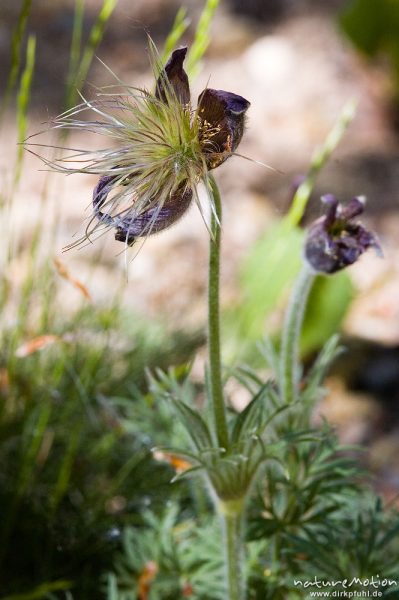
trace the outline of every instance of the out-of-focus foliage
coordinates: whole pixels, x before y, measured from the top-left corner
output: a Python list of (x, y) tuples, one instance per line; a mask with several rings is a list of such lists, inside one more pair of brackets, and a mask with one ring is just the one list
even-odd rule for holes
[[(159, 416), (151, 407), (149, 398), (138, 391), (145, 388), (145, 370), (183, 360), (193, 351), (193, 339), (183, 336), (171, 337), (149, 323), (132, 325), (131, 314), (126, 319), (115, 310), (95, 312), (91, 307), (76, 314), (76, 321), (63, 324), (71, 339), (60, 329), (51, 329), (57, 338), (50, 347), (23, 356), (30, 348), (25, 344), (19, 346), (21, 357), (15, 356), (15, 339), (11, 340), (7, 331), (3, 337), (0, 361), (2, 408), (0, 416), (0, 508), (3, 516), (0, 528), (1, 552), (0, 580), (2, 594), (21, 592), (47, 581), (69, 580), (75, 589), (74, 598), (96, 597), (101, 572), (109, 564), (123, 523), (140, 522), (142, 512), (152, 506), (161, 509), (165, 498), (174, 493), (168, 484), (174, 473), (167, 464), (155, 461), (151, 453), (159, 423)], [(125, 428), (124, 413), (108, 398), (118, 393), (130, 398), (131, 426)], [(172, 431), (172, 418), (162, 421), (163, 432)], [(144, 411), (147, 422), (146, 430), (141, 428), (142, 418), (134, 419)], [(126, 332), (120, 340), (120, 330)]]
[(395, 0), (351, 0), (340, 16), (340, 24), (343, 30), (359, 50), (371, 58), (382, 56), (388, 57), (393, 71), (397, 93), (399, 96), (399, 3)]
[(9, 73), (0, 108), (0, 119), (2, 116), (4, 111), (7, 107), (12, 93), (17, 83), (21, 65), (22, 63), (22, 54), (23, 40), (29, 15), (30, 15), (32, 0), (24, 0), (24, 1), (19, 14), (18, 20), (13, 30), (11, 44), (11, 63)]
[[(386, 599), (394, 599), (398, 597), (398, 579), (397, 575), (399, 543), (398, 539), (399, 516), (397, 512), (381, 508), (381, 503), (366, 492), (359, 492), (348, 498), (344, 506), (331, 515), (320, 515), (319, 527), (314, 530), (300, 533), (290, 534), (285, 531), (280, 537), (272, 534), (272, 546), (266, 544), (264, 540), (249, 544), (249, 550), (252, 561), (250, 575), (250, 585), (249, 598), (253, 600), (298, 600), (312, 597), (305, 594), (316, 593), (321, 587), (324, 592), (347, 594), (357, 592), (360, 598), (365, 592), (371, 594), (378, 592), (378, 597)], [(374, 579), (375, 584), (366, 584)], [(316, 588), (315, 580), (320, 583)], [(334, 494), (331, 486), (330, 495)]]
[(304, 356), (307, 356), (319, 349), (321, 340), (326, 340), (339, 330), (348, 307), (353, 298), (353, 286), (346, 272), (342, 271), (341, 273), (337, 274), (333, 278), (326, 276), (318, 276), (311, 291), (306, 311), (301, 337), (301, 350)]
[(116, 556), (116, 571), (108, 576), (108, 600), (139, 600), (144, 597), (150, 600), (182, 600), (187, 597), (199, 600), (223, 600), (225, 596), (223, 569), (223, 558), (221, 552), (221, 533), (217, 522), (206, 519), (204, 523), (192, 519), (178, 520), (178, 506), (171, 504), (159, 519), (149, 512), (144, 517), (145, 525), (142, 529), (125, 528), (122, 541), (122, 552)]
[(86, 79), (95, 54), (95, 52), (103, 37), (106, 26), (117, 4), (118, 0), (103, 0), (102, 5), (92, 26), (86, 43), (83, 46), (82, 38), (84, 19), (84, 0), (75, 0), (75, 7), (74, 24), (70, 52), (69, 71), (65, 97), (65, 109), (69, 108), (75, 104), (79, 99), (79, 94)]
[[(198, 74), (200, 67), (200, 62), (208, 47), (211, 39), (210, 34), (210, 29), (213, 21), (214, 15), (219, 5), (220, 0), (206, 0), (195, 30), (194, 38), (188, 52), (186, 68), (188, 74), (191, 79)], [(165, 63), (171, 53), (177, 46), (190, 24), (190, 20), (187, 16), (187, 10), (185, 6), (182, 6), (177, 13), (171, 30), (166, 40), (161, 57), (161, 62)]]
[[(351, 501), (341, 507), (337, 514), (326, 520), (322, 529), (311, 533), (306, 538), (296, 534), (290, 537), (292, 544), (291, 558), (301, 565), (302, 577), (309, 579), (324, 572), (325, 577), (340, 580), (357, 578), (362, 579), (388, 579), (395, 580), (396, 584), (390, 585), (382, 596), (394, 598), (399, 591), (398, 571), (399, 539), (399, 516), (396, 511), (383, 508), (381, 500), (373, 498), (371, 494), (365, 494), (362, 499), (357, 495), (353, 495)], [(354, 589), (358, 590), (362, 587), (358, 584)]]

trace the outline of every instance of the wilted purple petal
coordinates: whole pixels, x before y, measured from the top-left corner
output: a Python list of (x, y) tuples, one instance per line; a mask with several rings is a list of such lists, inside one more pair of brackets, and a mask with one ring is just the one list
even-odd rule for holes
[(334, 196), (330, 195), (322, 197), (323, 202), (328, 205), (328, 213), (316, 221), (309, 229), (305, 246), (305, 258), (316, 271), (327, 273), (334, 273), (354, 263), (368, 248), (373, 247), (380, 252), (380, 247), (376, 236), (359, 223), (353, 223), (352, 219), (362, 213), (364, 209), (364, 200), (360, 198), (354, 198), (345, 206), (338, 203)]
[(93, 204), (94, 212), (97, 217), (102, 223), (113, 226), (115, 224), (114, 219), (111, 215), (105, 213), (100, 210), (106, 200), (108, 195), (112, 188), (117, 177), (116, 175), (111, 176), (107, 176), (109, 175), (100, 177), (100, 178), (98, 183), (94, 189), (93, 194)]
[(326, 194), (321, 197), (321, 202), (327, 206), (327, 212), (319, 221), (324, 223), (324, 228), (326, 229), (335, 222), (338, 208), (339, 204), (338, 199), (332, 194)]
[(205, 89), (198, 98), (198, 115), (202, 122), (202, 134), (201, 143), (208, 169), (215, 168), (224, 162), (237, 148), (242, 138), (244, 132), (245, 118), (245, 114), (251, 104), (244, 98), (235, 94), (221, 90)]
[(346, 206), (340, 206), (339, 217), (345, 220), (349, 220), (354, 218), (358, 216), (364, 212), (365, 204), (365, 199), (362, 197), (354, 197)]
[(164, 69), (161, 73), (157, 81), (155, 96), (167, 104), (168, 100), (168, 95), (167, 91), (169, 82), (176, 95), (177, 99), (181, 102), (182, 105), (188, 105), (190, 101), (190, 91), (188, 78), (186, 73), (183, 68), (183, 64), (187, 53), (187, 46), (174, 51), (170, 57)]
[(192, 199), (193, 193), (186, 183), (181, 184), (162, 204), (156, 204), (141, 213), (122, 217), (113, 216), (103, 212), (100, 210), (105, 202), (110, 191), (118, 176), (103, 176), (100, 180), (95, 189), (93, 195), (93, 204), (95, 212), (100, 221), (116, 228), (115, 239), (123, 242), (128, 245), (132, 245), (138, 237), (148, 236), (168, 228), (180, 219), (189, 207)]
[(168, 228), (177, 222), (187, 210), (191, 203), (193, 194), (191, 189), (181, 185), (162, 205), (156, 205), (144, 211), (140, 214), (133, 216), (124, 218), (116, 230), (115, 239), (126, 243), (131, 246), (136, 238), (151, 235), (159, 232)]

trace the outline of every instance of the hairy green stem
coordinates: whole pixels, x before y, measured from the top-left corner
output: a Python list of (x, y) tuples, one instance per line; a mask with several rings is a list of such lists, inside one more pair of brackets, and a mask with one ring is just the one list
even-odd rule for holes
[(227, 503), (222, 503), (220, 513), (222, 520), (224, 539), (225, 558), (227, 583), (227, 600), (245, 600), (245, 581), (243, 571), (244, 560), (243, 543), (243, 506), (236, 510), (230, 510)]
[[(222, 210), (220, 194), (215, 180), (211, 174), (209, 177), (213, 200), (213, 205), (211, 225), (209, 270), (208, 305), (208, 339), (211, 404), (214, 418), (215, 430), (219, 447), (229, 450), (229, 438), (227, 424), (226, 409), (224, 401), (221, 368), (220, 331), (220, 306), (219, 293), (221, 232)], [(245, 582), (243, 574), (243, 552), (242, 527), (244, 502), (240, 499), (230, 501), (220, 501), (216, 503), (224, 534), (224, 547), (226, 574), (226, 600), (245, 600)]]
[(210, 175), (209, 177), (213, 199), (214, 211), (212, 212), (210, 246), (209, 269), (208, 304), (208, 340), (211, 398), (212, 408), (216, 433), (219, 446), (226, 449), (228, 448), (229, 442), (226, 413), (226, 409), (224, 401), (221, 371), (220, 330), (219, 278), (220, 274), (220, 259), (221, 225), (222, 214), (221, 201), (219, 190), (214, 178)]
[(287, 403), (294, 402), (297, 398), (299, 382), (298, 380), (299, 366), (299, 345), (301, 329), (308, 297), (314, 280), (315, 275), (305, 263), (300, 273), (292, 291), (284, 322), (282, 334), (282, 342), (280, 360), (280, 383), (282, 387), (282, 392), (283, 400)]

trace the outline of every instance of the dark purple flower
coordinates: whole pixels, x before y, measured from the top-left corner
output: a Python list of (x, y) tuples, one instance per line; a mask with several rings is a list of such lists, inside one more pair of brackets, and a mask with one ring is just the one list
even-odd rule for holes
[(243, 136), (245, 123), (245, 114), (251, 104), (242, 97), (232, 93), (220, 90), (206, 89), (200, 95), (198, 99), (198, 116), (203, 125), (200, 137), (201, 144), (207, 167), (210, 170), (219, 166), (236, 150)]
[[(241, 96), (220, 90), (206, 89), (199, 96), (197, 110), (191, 110), (189, 82), (183, 66), (187, 48), (181, 48), (174, 51), (158, 78), (154, 95), (146, 94), (143, 104), (148, 110), (148, 116), (144, 110), (137, 119), (137, 128), (144, 151), (142, 157), (136, 152), (129, 174), (129, 164), (115, 165), (115, 175), (108, 174), (101, 177), (93, 193), (94, 211), (101, 223), (116, 228), (115, 238), (130, 245), (138, 238), (162, 231), (175, 223), (187, 210), (196, 194), (196, 187), (199, 181), (207, 183), (206, 172), (219, 166), (233, 154), (242, 139), (245, 123), (245, 115), (250, 103)], [(126, 185), (134, 192), (130, 206), (122, 212), (112, 214), (113, 201), (108, 199), (109, 193)], [(133, 130), (133, 143), (138, 134)], [(133, 152), (126, 152), (126, 156), (132, 156)]]
[(309, 229), (305, 245), (305, 257), (314, 270), (330, 274), (338, 271), (354, 263), (368, 248), (373, 247), (379, 252), (381, 252), (380, 246), (375, 235), (354, 219), (364, 211), (364, 199), (360, 197), (355, 197), (346, 205), (341, 205), (334, 196), (330, 194), (322, 197), (322, 201), (328, 206), (327, 213), (312, 224)]

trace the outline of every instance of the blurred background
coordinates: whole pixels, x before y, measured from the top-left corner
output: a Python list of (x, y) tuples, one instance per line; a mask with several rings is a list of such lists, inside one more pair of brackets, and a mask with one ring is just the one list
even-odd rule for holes
[[(62, 0), (0, 0), (0, 127), (1, 278), (0, 430), (1, 576), (0, 596), (18, 598), (42, 598), (67, 588), (71, 573), (83, 568), (79, 598), (98, 598), (90, 588), (94, 561), (96, 574), (107, 571), (123, 524), (138, 521), (145, 507), (164, 502), (175, 466), (153, 460), (151, 446), (168, 441), (170, 418), (153, 410), (145, 370), (182, 364), (194, 358), (193, 379), (201, 380), (204, 357), (208, 233), (195, 207), (171, 230), (147, 240), (138, 253), (126, 254), (110, 232), (94, 243), (64, 253), (62, 249), (82, 234), (91, 215), (91, 197), (97, 178), (86, 175), (64, 176), (47, 172), (42, 162), (17, 144), (30, 135), (47, 129), (47, 122), (79, 99), (74, 92), (78, 86), (89, 100), (99, 87), (113, 83), (113, 78), (97, 57), (129, 85), (152, 87), (147, 48), (147, 32), (161, 50), (181, 5), (178, 0), (119, 0), (114, 2)], [(252, 102), (240, 154), (271, 166), (272, 170), (234, 156), (215, 173), (222, 189), (224, 212), (222, 289), (226, 362), (259, 361), (253, 346), (266, 332), (277, 335), (289, 288), (298, 266), (298, 249), (295, 245), (275, 271), (269, 268), (268, 240), (289, 208), (297, 184), (307, 172), (315, 149), (321, 146), (349, 100), (357, 100), (356, 115), (327, 163), (319, 173), (302, 224), (321, 214), (319, 196), (331, 192), (345, 202), (355, 195), (368, 196), (365, 220), (379, 235), (385, 258), (368, 253), (342, 277), (314, 293), (303, 343), (303, 357), (307, 363), (338, 326), (348, 351), (337, 363), (327, 381), (328, 392), (316, 411), (334, 423), (343, 442), (368, 447), (363, 462), (376, 475), (375, 487), (388, 500), (396, 498), (399, 487), (399, 11), (396, 0), (221, 0), (210, 26), (208, 48), (191, 88), (194, 100), (206, 85), (240, 94)], [(202, 2), (187, 0), (182, 43), (189, 44), (203, 7)], [(102, 141), (84, 131), (68, 136), (67, 147), (98, 148)], [(243, 406), (247, 397), (234, 385), (228, 390), (235, 405)], [(45, 132), (36, 142), (59, 145), (54, 133)], [(18, 538), (18, 560), (12, 552)], [(39, 588), (48, 579), (54, 587)]]

